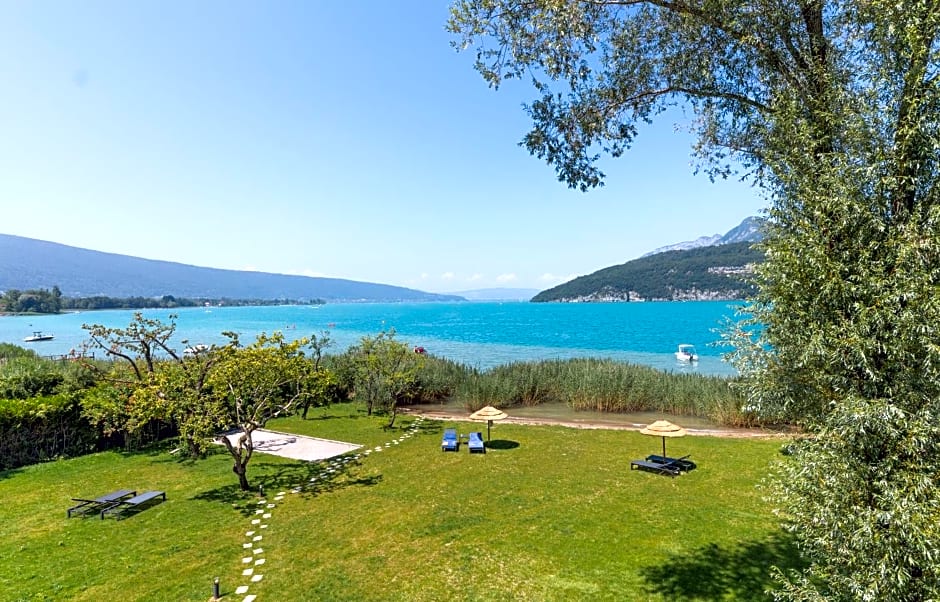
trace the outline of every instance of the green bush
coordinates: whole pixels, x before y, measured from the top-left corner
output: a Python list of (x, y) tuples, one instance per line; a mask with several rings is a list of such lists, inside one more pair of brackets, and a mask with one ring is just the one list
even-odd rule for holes
[(57, 458), (80, 455), (96, 450), (98, 434), (82, 416), (80, 396), (73, 394), (61, 394), (30, 399), (0, 399), (0, 471)]

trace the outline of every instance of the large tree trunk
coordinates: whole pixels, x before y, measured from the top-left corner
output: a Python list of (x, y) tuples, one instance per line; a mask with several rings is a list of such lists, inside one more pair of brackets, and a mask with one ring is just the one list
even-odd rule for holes
[(233, 465), (232, 470), (238, 476), (240, 489), (243, 491), (249, 491), (250, 487), (247, 477), (247, 466), (250, 460), (253, 448), (251, 436), (251, 430), (246, 430), (239, 439), (237, 445), (233, 445), (227, 436), (222, 436), (221, 441), (226, 447), (233, 459)]
[(238, 476), (240, 489), (243, 491), (250, 491), (250, 485), (247, 479), (246, 473), (247, 466), (240, 461), (236, 461), (232, 469)]

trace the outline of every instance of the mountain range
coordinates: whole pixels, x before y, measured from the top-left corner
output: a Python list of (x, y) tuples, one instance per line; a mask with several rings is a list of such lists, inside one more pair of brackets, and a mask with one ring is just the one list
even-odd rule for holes
[(101, 252), (16, 236), (0, 234), (0, 290), (52, 288), (57, 285), (65, 296), (84, 297), (99, 295), (114, 297), (157, 297), (165, 295), (194, 298), (323, 300), (336, 302), (372, 301), (463, 301), (461, 296), (437, 294), (401, 287), (342, 279), (311, 277), (209, 268)]
[(591, 302), (669, 300), (711, 300), (744, 298), (753, 291), (747, 277), (753, 272), (753, 266), (764, 259), (759, 251), (752, 248), (752, 243), (761, 239), (762, 218), (750, 217), (724, 235), (716, 235), (663, 247), (626, 263), (602, 269), (541, 292), (531, 299), (535, 302), (559, 301), (564, 302)]
[(748, 293), (742, 277), (761, 256), (750, 248), (750, 242), (760, 239), (761, 218), (750, 217), (725, 234), (708, 236), (659, 248), (633, 261), (601, 270), (541, 292), (534, 289), (504, 288), (471, 290), (448, 294), (437, 294), (402, 287), (340, 279), (209, 268), (96, 251), (0, 233), (0, 291), (59, 287), (63, 295), (71, 297), (157, 297), (168, 295), (192, 298), (277, 300), (347, 302), (504, 300), (563, 301), (599, 301), (657, 299), (735, 298)]
[(723, 235), (717, 234), (710, 236), (703, 236), (691, 241), (687, 241), (673, 244), (658, 248), (641, 256), (645, 257), (669, 251), (684, 250), (742, 242), (754, 242), (762, 239), (761, 228), (764, 219), (756, 216), (751, 216), (744, 219), (740, 224)]

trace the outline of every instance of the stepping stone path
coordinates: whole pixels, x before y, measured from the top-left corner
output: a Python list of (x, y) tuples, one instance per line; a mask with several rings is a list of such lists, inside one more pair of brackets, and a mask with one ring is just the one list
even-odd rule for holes
[[(261, 499), (256, 502), (258, 507), (252, 516), (249, 530), (245, 532), (246, 542), (242, 544), (242, 555), (241, 563), (247, 567), (242, 570), (242, 580), (249, 582), (235, 588), (235, 595), (245, 595), (240, 602), (255, 602), (257, 594), (249, 594), (250, 585), (262, 582), (264, 575), (259, 570), (266, 565), (262, 543), (264, 536), (257, 531), (268, 528), (268, 520), (272, 519), (273, 511), (288, 493), (284, 491), (280, 491), (271, 500)], [(326, 468), (325, 472), (327, 477), (342, 469), (350, 462), (366, 458), (372, 453), (377, 453), (393, 445), (397, 445), (412, 437), (425, 419), (420, 416), (396, 439), (379, 446), (355, 454), (336, 457), (328, 461), (320, 461)], [(290, 494), (301, 493), (309, 484), (305, 483), (291, 489)], [(309, 483), (315, 485), (318, 477), (312, 477)]]

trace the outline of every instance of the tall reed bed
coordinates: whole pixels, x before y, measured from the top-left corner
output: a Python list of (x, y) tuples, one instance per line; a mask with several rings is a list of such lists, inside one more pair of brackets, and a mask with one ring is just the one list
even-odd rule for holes
[(605, 359), (576, 359), (513, 363), (481, 371), (436, 358), (431, 358), (422, 374), (432, 379), (439, 399), (450, 397), (471, 411), (487, 405), (500, 407), (531, 406), (546, 403), (564, 403), (576, 410), (589, 410), (617, 413), (655, 411), (671, 414), (704, 417), (722, 425), (743, 426), (753, 424), (753, 416), (741, 411), (743, 399), (732, 386), (733, 380), (723, 377), (670, 373), (646, 367)]

